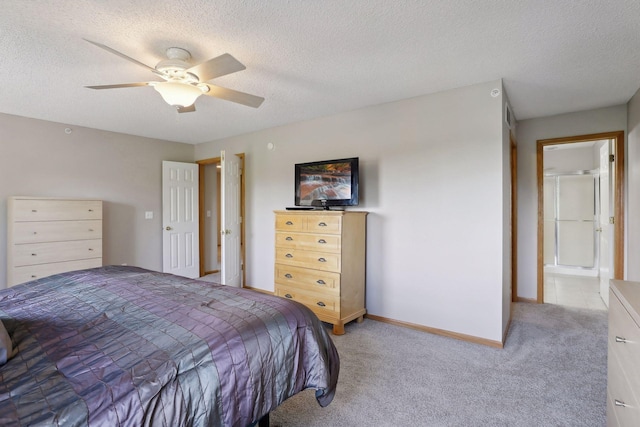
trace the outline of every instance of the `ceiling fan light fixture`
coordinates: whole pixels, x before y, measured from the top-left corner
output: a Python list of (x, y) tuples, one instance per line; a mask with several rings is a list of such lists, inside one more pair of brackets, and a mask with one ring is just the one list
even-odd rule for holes
[(197, 87), (190, 84), (172, 81), (168, 81), (166, 82), (159, 82), (153, 85), (155, 90), (160, 93), (162, 97), (169, 105), (183, 107), (192, 106), (198, 97), (203, 94), (203, 91)]

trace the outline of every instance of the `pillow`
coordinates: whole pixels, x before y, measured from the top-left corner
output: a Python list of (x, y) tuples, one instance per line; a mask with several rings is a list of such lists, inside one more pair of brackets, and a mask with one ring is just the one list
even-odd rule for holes
[(0, 322), (0, 365), (4, 365), (7, 361), (13, 354), (12, 343), (11, 339), (1, 320)]

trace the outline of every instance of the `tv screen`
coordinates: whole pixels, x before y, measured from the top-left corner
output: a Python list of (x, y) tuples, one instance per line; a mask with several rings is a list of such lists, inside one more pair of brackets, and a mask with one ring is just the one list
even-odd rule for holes
[(359, 164), (359, 158), (351, 158), (295, 164), (295, 206), (306, 206), (323, 207), (327, 209), (332, 206), (358, 206)]

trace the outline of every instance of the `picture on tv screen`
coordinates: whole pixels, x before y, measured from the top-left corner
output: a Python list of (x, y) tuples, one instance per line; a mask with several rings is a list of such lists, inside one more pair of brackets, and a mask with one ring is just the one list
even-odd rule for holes
[(336, 200), (351, 199), (352, 194), (351, 183), (351, 162), (347, 162), (319, 164), (301, 165), (299, 179), (300, 179), (299, 194), (301, 203), (310, 203), (314, 200)]

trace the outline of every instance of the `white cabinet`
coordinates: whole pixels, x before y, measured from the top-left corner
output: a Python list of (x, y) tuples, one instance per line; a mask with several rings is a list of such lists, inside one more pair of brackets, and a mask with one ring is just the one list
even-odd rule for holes
[(21, 197), (9, 197), (8, 202), (7, 229), (7, 287), (50, 275), (75, 270), (102, 266), (102, 202), (98, 200)]
[(610, 304), (609, 311), (608, 358), (607, 409), (607, 426), (638, 426), (640, 422), (640, 283), (620, 280), (612, 280), (609, 297)]

